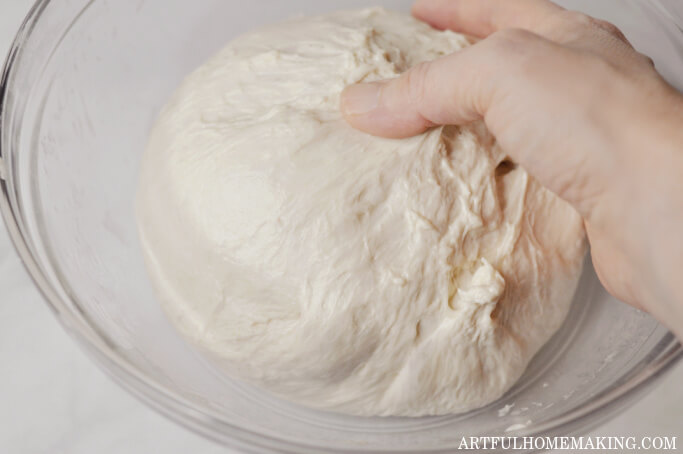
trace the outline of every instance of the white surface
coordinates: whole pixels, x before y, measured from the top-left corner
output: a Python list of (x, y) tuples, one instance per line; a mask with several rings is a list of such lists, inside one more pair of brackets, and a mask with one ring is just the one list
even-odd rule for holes
[[(9, 242), (4, 226), (0, 228), (0, 453), (91, 454), (123, 453), (130, 454), (161, 452), (168, 454), (195, 452), (206, 454), (231, 452), (209, 442), (166, 420), (131, 397), (112, 382), (87, 359), (61, 328), (33, 286)], [(612, 421), (594, 431), (592, 435), (678, 436), (677, 446), (683, 445), (683, 392), (683, 363), (648, 396)], [(4, 55), (22, 19), (31, 5), (32, 0), (2, 0), (0, 7), (0, 54)]]

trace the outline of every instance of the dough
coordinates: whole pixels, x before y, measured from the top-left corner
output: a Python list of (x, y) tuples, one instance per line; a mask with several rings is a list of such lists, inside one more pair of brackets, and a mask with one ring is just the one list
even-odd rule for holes
[(507, 160), (483, 125), (437, 128), (411, 139), (391, 140), (372, 137), (348, 127), (339, 113), (339, 94), (348, 83), (394, 77), (419, 62), (434, 59), (469, 45), (462, 35), (434, 30), (410, 17), (378, 8), (294, 20), (255, 31), (238, 38), (186, 79), (160, 115), (143, 159), (137, 209), (141, 240), (152, 280), (169, 318), (187, 339), (212, 357), (229, 373), (289, 400), (314, 407), (358, 415), (434, 415), (466, 411), (493, 402), (515, 383), (532, 357), (562, 323), (576, 287), (585, 252), (583, 224), (576, 212)]

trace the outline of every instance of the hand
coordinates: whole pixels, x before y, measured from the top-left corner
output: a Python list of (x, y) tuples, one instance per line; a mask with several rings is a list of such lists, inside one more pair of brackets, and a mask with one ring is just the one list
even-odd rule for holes
[(415, 135), (437, 125), (460, 124), (483, 119), (504, 150), (540, 182), (574, 206), (585, 219), (594, 264), (603, 285), (618, 298), (651, 312), (683, 339), (683, 201), (683, 98), (658, 75), (650, 59), (635, 51), (621, 32), (613, 25), (576, 12), (568, 11), (546, 0), (418, 0), (413, 15), (439, 29), (449, 29), (482, 39), (469, 48), (432, 62), (419, 65), (395, 80), (350, 86), (342, 94), (342, 111), (352, 126), (376, 135), (398, 138)]

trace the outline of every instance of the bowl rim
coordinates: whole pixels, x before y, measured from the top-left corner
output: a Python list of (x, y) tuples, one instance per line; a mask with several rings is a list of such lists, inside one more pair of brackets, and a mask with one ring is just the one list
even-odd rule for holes
[[(37, 0), (32, 6), (14, 38), (0, 76), (0, 211), (13, 245), (30, 277), (63, 328), (101, 369), (123, 388), (160, 414), (201, 435), (230, 447), (250, 452), (266, 450), (296, 453), (384, 453), (390, 451), (379, 449), (353, 449), (321, 446), (260, 433), (227, 422), (218, 415), (208, 410), (195, 408), (192, 403), (142, 372), (108, 345), (105, 337), (74, 311), (70, 302), (63, 299), (52, 285), (30, 248), (29, 234), (20, 221), (20, 213), (11, 196), (13, 189), (8, 181), (12, 169), (6, 169), (8, 152), (4, 148), (7, 121), (6, 103), (15, 63), (21, 54), (23, 45), (30, 37), (43, 12), (53, 0)], [(533, 430), (520, 429), (510, 433), (511, 437), (563, 436), (583, 432), (609, 418), (641, 397), (683, 358), (683, 346), (670, 332), (656, 345), (664, 347), (664, 351), (633, 376), (618, 380), (616, 386), (597, 395), (591, 402), (567, 411), (556, 417), (533, 426)], [(452, 452), (453, 446), (423, 451), (433, 453)], [(88, 8), (95, 0), (88, 0), (83, 8)], [(394, 449), (390, 452), (414, 452), (408, 450), (402, 451)]]

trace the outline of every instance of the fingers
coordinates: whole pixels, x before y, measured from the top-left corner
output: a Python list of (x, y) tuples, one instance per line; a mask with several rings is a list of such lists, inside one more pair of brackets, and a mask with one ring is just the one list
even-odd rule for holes
[[(472, 85), (472, 81), (466, 81), (472, 74), (463, 70), (471, 57), (467, 51), (415, 67), (396, 79), (366, 84), (360, 84), (347, 87), (342, 94), (341, 106), (343, 114), (349, 123), (356, 128), (374, 135), (396, 138), (402, 138), (416, 135), (438, 124), (445, 124), (447, 119), (452, 125), (474, 120), (480, 114), (474, 105), (479, 104), (473, 98), (476, 94), (466, 92), (463, 87)], [(452, 75), (453, 81), (445, 80), (446, 74)]]
[(439, 29), (447, 29), (477, 37), (483, 38), (497, 31), (509, 28), (519, 28), (535, 32), (551, 15), (564, 9), (547, 0), (418, 0), (413, 7), (413, 16)]
[(567, 11), (548, 0), (417, 0), (413, 7), (413, 16), (439, 29), (448, 29), (480, 38), (484, 38), (497, 31), (514, 28), (527, 30), (553, 41), (564, 44), (576, 43), (581, 47), (593, 48), (606, 54), (614, 47), (623, 47), (623, 43), (630, 47), (622, 32), (613, 24), (573, 11)]
[(475, 45), (443, 58), (419, 65), (394, 80), (349, 86), (342, 94), (341, 109), (348, 122), (357, 129), (379, 136), (401, 138), (416, 135), (436, 125), (465, 124), (485, 116), (496, 100), (503, 96), (517, 69), (525, 67), (525, 61), (535, 58), (532, 54), (547, 41), (526, 31), (511, 29), (497, 34)]

